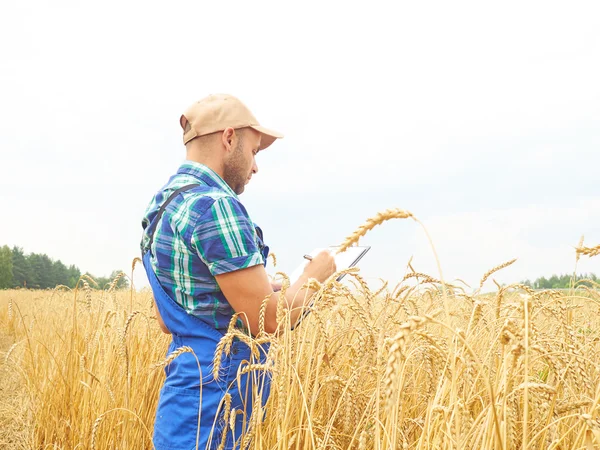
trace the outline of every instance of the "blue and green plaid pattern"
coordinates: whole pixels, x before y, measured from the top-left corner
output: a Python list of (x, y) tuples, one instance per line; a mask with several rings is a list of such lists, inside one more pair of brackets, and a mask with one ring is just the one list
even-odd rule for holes
[(156, 217), (160, 207), (175, 190), (189, 184), (199, 185), (177, 195), (169, 204), (155, 230), (151, 251), (151, 264), (161, 285), (170, 296), (189, 313), (198, 317), (217, 329), (226, 329), (234, 312), (221, 291), (215, 279), (217, 275), (265, 263), (262, 253), (263, 244), (247, 212), (233, 191), (219, 175), (204, 165), (187, 160), (153, 198), (146, 210), (142, 223), (144, 231), (141, 244), (142, 253), (148, 250), (149, 237), (147, 233), (149, 226)]

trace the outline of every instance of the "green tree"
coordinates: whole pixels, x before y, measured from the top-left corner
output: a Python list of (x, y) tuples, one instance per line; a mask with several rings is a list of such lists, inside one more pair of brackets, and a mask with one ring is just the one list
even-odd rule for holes
[(548, 282), (549, 288), (553, 289), (557, 289), (561, 287), (560, 285), (560, 281), (559, 277), (555, 274), (553, 274), (548, 280)]
[(592, 282), (587, 281), (585, 280), (590, 280), (596, 283), (598, 279), (596, 275), (592, 273), (586, 273), (573, 276), (572, 274), (566, 274), (558, 275), (554, 274), (549, 278), (541, 277), (536, 279), (533, 283), (528, 280), (523, 281), (522, 284), (533, 287), (535, 289), (568, 289), (572, 287), (573, 281), (575, 282), (576, 286), (583, 285), (587, 286), (591, 288), (594, 287)]
[(43, 270), (43, 264), (40, 255), (34, 253), (30, 253), (27, 257), (30, 269), (27, 280), (27, 287), (37, 289), (41, 288), (40, 275)]
[(92, 277), (96, 282), (98, 285), (98, 289), (102, 290), (107, 289), (111, 281), (112, 280), (106, 277), (96, 277), (92, 276)]
[(40, 286), (42, 289), (53, 288), (56, 286), (53, 270), (53, 261), (49, 256), (45, 254), (41, 254), (40, 257), (42, 268), (42, 272), (38, 275), (40, 275)]
[(65, 284), (71, 288), (74, 288), (78, 281), (81, 275), (81, 273), (79, 269), (74, 265), (70, 265), (67, 270), (68, 283)]
[(544, 277), (540, 277), (542, 278), (539, 278), (534, 281), (534, 288), (539, 289), (547, 289), (549, 286), (548, 280)]
[(27, 281), (30, 276), (31, 267), (25, 254), (22, 248), (14, 246), (12, 250), (13, 275), (12, 286), (13, 288), (20, 287), (27, 287)]
[[(35, 253), (25, 254), (22, 248), (15, 246), (11, 250), (8, 246), (0, 247), (0, 288), (23, 287), (38, 289), (54, 288), (58, 285), (65, 285), (71, 288), (75, 287), (81, 276), (81, 271), (77, 266), (73, 265), (66, 266), (62, 261), (51, 259), (48, 255)], [(99, 289), (107, 289), (122, 271), (113, 269), (109, 277), (95, 277), (87, 272), (87, 274), (96, 281)], [(125, 289), (129, 287), (128, 277), (120, 277), (115, 285), (115, 289)]]
[(59, 285), (64, 285), (68, 286), (69, 280), (69, 275), (67, 267), (59, 260), (54, 262), (52, 267), (53, 283), (55, 286), (61, 284)]
[(13, 273), (12, 252), (10, 248), (6, 245), (0, 248), (0, 289), (6, 289), (12, 287), (13, 279)]
[(39, 254), (33, 253), (29, 255), (29, 260), (31, 268), (31, 285), (30, 287), (42, 289), (51, 288), (55, 287), (56, 283), (54, 282), (52, 270), (53, 262), (46, 254)]

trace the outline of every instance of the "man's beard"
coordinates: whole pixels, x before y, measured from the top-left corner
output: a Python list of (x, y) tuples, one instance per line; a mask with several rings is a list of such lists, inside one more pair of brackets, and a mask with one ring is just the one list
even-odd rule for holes
[(238, 196), (244, 191), (246, 182), (248, 178), (248, 173), (245, 173), (245, 166), (246, 166), (243, 155), (243, 141), (240, 139), (230, 159), (226, 163), (224, 167), (224, 180)]

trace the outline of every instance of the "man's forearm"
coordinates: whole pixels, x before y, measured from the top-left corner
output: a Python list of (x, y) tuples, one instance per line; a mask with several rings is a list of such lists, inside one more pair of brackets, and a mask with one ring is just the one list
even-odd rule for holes
[[(285, 322), (284, 326), (292, 326), (297, 323), (300, 316), (304, 312), (304, 308), (309, 305), (310, 300), (316, 291), (313, 289), (302, 286), (309, 280), (304, 274), (292, 285), (285, 291), (285, 307), (289, 312), (289, 323)], [(265, 313), (265, 331), (272, 333), (276, 331), (281, 324), (277, 324), (277, 307), (281, 293), (279, 292), (273, 292), (268, 301)]]

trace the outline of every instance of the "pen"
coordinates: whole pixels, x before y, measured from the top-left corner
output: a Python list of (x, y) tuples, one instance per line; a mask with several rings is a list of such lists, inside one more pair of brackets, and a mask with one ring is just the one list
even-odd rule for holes
[(310, 261), (312, 261), (313, 257), (309, 255), (304, 255), (304, 258)]

